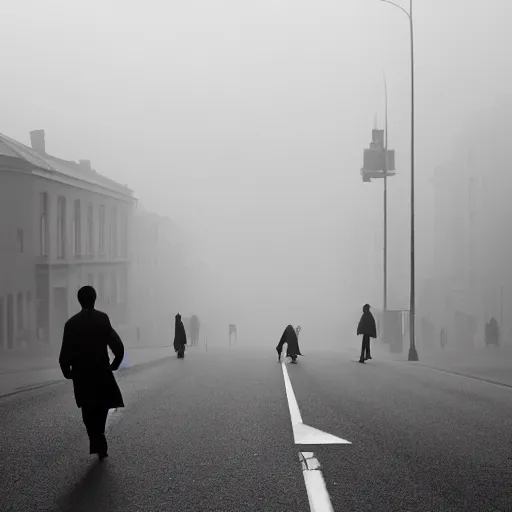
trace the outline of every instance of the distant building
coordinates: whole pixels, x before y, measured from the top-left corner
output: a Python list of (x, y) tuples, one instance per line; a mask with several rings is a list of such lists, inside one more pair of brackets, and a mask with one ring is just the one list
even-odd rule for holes
[(130, 278), (132, 285), (130, 292), (130, 323), (138, 329), (138, 337), (137, 344), (144, 345), (163, 345), (172, 344), (174, 333), (174, 316), (183, 305), (182, 303), (185, 283), (181, 282), (179, 271), (182, 262), (181, 245), (179, 240), (177, 227), (169, 218), (145, 211), (141, 207), (134, 215), (132, 232), (133, 242), (131, 255), (132, 259)]
[(126, 322), (128, 313), (129, 237), (135, 202), (132, 190), (97, 173), (87, 159), (76, 163), (46, 154), (44, 130), (30, 132), (32, 148), (0, 134), (0, 348), (15, 349), (21, 344), (42, 343), (59, 346), (62, 338), (63, 325), (69, 316), (79, 310), (75, 294), (82, 285), (92, 284), (98, 292), (97, 308), (108, 312), (115, 324)]
[(203, 296), (200, 285), (204, 275), (203, 267), (193, 256), (193, 252), (186, 237), (180, 228), (168, 217), (149, 212), (139, 207), (135, 213), (133, 221), (130, 284), (130, 323), (135, 329), (137, 339), (136, 344), (143, 346), (164, 346), (173, 344), (175, 316), (179, 311), (188, 330), (187, 318), (196, 313), (201, 318)]
[[(507, 124), (509, 116), (503, 113), (501, 107), (494, 111), (485, 112), (472, 126), (468, 126), (453, 149), (453, 153), (437, 171), (433, 183), (433, 199), (431, 203), (432, 233), (431, 245), (433, 262), (431, 274), (421, 283), (418, 304), (418, 314), (435, 326), (436, 336), (432, 343), (439, 347), (439, 332), (443, 327), (447, 332), (448, 346), (472, 347), (484, 345), (484, 326), (493, 316), (497, 319), (503, 333), (507, 335), (511, 328), (510, 321), (512, 310), (512, 274), (509, 269), (512, 256), (512, 244), (508, 235), (510, 220), (509, 204), (512, 179), (510, 173)], [(508, 337), (504, 342), (512, 342)]]

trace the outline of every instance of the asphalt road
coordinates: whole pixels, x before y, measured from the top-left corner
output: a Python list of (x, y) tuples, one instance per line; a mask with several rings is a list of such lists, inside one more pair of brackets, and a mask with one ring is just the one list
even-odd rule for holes
[(127, 406), (112, 414), (108, 426), (109, 458), (101, 463), (88, 454), (88, 441), (68, 380), (0, 399), (0, 511), (130, 512), (135, 511), (276, 511), (297, 512), (310, 511), (297, 451), (312, 451), (319, 460), (334, 511), (512, 511), (512, 426), (511, 421), (512, 389), (402, 363), (373, 360), (364, 365), (356, 363), (357, 354), (312, 353), (287, 368), (304, 423), (351, 441), (351, 445), (295, 446), (281, 368), (272, 347), (267, 353), (233, 350), (189, 351), (185, 360), (169, 359), (137, 368), (118, 376)]

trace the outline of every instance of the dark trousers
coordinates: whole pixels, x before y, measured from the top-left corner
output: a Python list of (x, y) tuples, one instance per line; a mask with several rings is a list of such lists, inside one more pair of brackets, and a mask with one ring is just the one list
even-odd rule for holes
[(90, 441), (90, 454), (106, 453), (108, 448), (105, 433), (106, 422), (109, 409), (101, 406), (82, 406), (82, 413), (83, 421), (87, 431)]
[(363, 361), (371, 357), (370, 354), (370, 336), (366, 335), (363, 335), (362, 346), (361, 352), (360, 361)]

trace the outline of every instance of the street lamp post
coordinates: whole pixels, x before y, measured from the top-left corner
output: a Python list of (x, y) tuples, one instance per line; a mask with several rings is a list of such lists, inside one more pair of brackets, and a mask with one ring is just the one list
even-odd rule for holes
[(409, 19), (410, 27), (411, 68), (411, 193), (411, 211), (410, 215), (411, 219), (410, 234), (410, 269), (411, 273), (410, 278), (410, 321), (409, 325), (410, 337), (410, 345), (408, 359), (410, 361), (418, 361), (418, 355), (415, 343), (415, 240), (414, 217), (414, 137), (414, 49), (413, 26), (413, 17), (412, 0), (410, 0), (410, 8), (408, 12), (401, 6), (389, 0), (381, 0), (381, 1), (392, 5), (398, 8), (406, 14)]
[(384, 166), (384, 198), (383, 202), (384, 212), (384, 232), (383, 276), (384, 280), (383, 287), (383, 311), (386, 315), (387, 307), (387, 191), (388, 145), (388, 107), (387, 86), (385, 74), (384, 75), (385, 105), (385, 134), (384, 132), (385, 140), (384, 147), (385, 151)]

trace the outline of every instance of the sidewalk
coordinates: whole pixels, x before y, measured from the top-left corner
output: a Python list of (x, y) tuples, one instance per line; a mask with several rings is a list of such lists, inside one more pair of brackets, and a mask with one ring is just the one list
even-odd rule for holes
[[(1, 359), (0, 368), (0, 396), (15, 393), (19, 391), (64, 380), (58, 362), (58, 351), (53, 354), (39, 350), (33, 353), (19, 354), (11, 353)], [(120, 367), (121, 374), (128, 369), (175, 355), (172, 347), (125, 347), (125, 355)]]
[(430, 351), (422, 351), (418, 349), (419, 362), (408, 362), (408, 348), (401, 354), (384, 353), (385, 348), (379, 347), (374, 353), (385, 359), (404, 362), (411, 365), (424, 366), (472, 377), (505, 385), (512, 387), (512, 347), (490, 347), (464, 349), (450, 349)]

